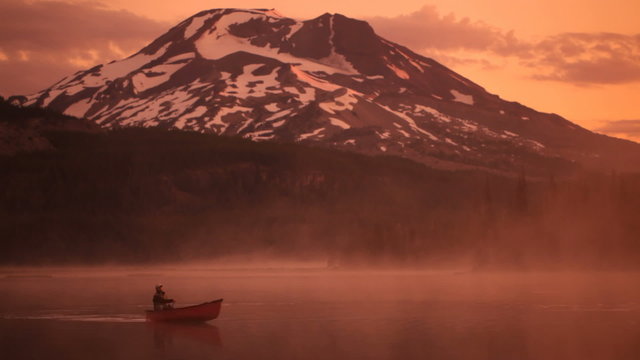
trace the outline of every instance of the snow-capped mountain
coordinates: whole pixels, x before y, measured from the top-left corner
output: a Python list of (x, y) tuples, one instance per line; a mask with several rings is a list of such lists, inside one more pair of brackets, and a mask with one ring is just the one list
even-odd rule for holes
[(594, 134), (556, 115), (541, 113), (516, 103), (505, 101), (435, 61), (378, 36), (367, 23), (337, 14), (325, 14), (312, 20), (300, 21), (285, 17), (272, 10), (213, 9), (201, 12), (185, 20), (132, 56), (71, 75), (35, 95), (13, 98), (26, 106), (48, 107), (78, 117), (85, 117), (106, 128), (133, 126), (177, 128), (249, 138), (258, 141), (283, 141), (308, 143), (362, 152), (395, 154), (433, 165), (458, 167), (462, 164), (509, 170), (531, 165), (554, 171), (573, 163), (600, 163), (613, 167), (613, 156), (622, 152), (632, 152), (635, 157), (619, 159), (624, 167), (635, 166), (640, 153), (637, 144)]

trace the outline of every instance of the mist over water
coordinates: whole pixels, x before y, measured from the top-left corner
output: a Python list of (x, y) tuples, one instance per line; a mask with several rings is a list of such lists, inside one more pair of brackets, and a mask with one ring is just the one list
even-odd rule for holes
[[(7, 359), (53, 358), (58, 359), (211, 359), (518, 359), (637, 359), (640, 355), (640, 305), (637, 272), (472, 272), (456, 270), (327, 269), (322, 263), (270, 264), (261, 267), (223, 266), (201, 263), (194, 265), (144, 267), (1, 269), (0, 280), (4, 295), (0, 308), (0, 348)], [(150, 309), (154, 284), (163, 283), (168, 296), (175, 299), (179, 307), (224, 297), (220, 318), (203, 325), (150, 324), (144, 321), (144, 310)]]

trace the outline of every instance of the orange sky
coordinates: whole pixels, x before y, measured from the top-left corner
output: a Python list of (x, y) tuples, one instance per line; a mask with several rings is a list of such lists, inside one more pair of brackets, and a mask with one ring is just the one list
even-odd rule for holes
[[(276, 8), (286, 16), (304, 19), (315, 17), (325, 12), (338, 13), (369, 21), (379, 34), (439, 61), (503, 98), (520, 102), (541, 111), (557, 113), (589, 129), (598, 129), (612, 135), (640, 141), (640, 23), (638, 19), (640, 4), (638, 0), (468, 0), (432, 0), (360, 1), (328, 0), (311, 2), (287, 0), (256, 1), (248, 0), (112, 0), (101, 2), (103, 8), (126, 11), (162, 24), (152, 29), (151, 22), (147, 27), (150, 33), (158, 32), (203, 9), (226, 7)], [(88, 64), (104, 62), (134, 49), (139, 44), (114, 38), (105, 51), (85, 49), (66, 59), (69, 67), (86, 68)], [(454, 29), (463, 37), (481, 33), (487, 47), (477, 46), (452, 36), (435, 45), (420, 38), (436, 39), (441, 28), (445, 32)], [(27, 62), (31, 53), (27, 51), (9, 53), (4, 47), (0, 37), (0, 67), (11, 60)], [(139, 35), (139, 43), (152, 40), (153, 35)], [(0, 92), (4, 95), (11, 90), (0, 86)], [(2, 0), (17, 3), (27, 0)]]
[(638, 32), (640, 28), (637, 16), (640, 4), (637, 0), (540, 0), (536, 1), (528, 0), (379, 0), (356, 1), (332, 0), (313, 1), (285, 0), (181, 0), (179, 8), (174, 0), (111, 0), (107, 2), (113, 8), (125, 9), (154, 18), (175, 22), (203, 9), (223, 7), (264, 8), (275, 8), (287, 16), (305, 18), (315, 17), (325, 12), (337, 12), (350, 16), (360, 18), (375, 16), (394, 16), (411, 13), (426, 5), (434, 5), (444, 13), (453, 13), (459, 17), (468, 17), (474, 20), (480, 20), (507, 30), (512, 29), (527, 35), (541, 35), (571, 31), (604, 31), (628, 33)]

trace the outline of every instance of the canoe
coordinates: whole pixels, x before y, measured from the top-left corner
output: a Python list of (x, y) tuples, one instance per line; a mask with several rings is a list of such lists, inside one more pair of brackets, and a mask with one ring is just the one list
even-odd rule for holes
[(212, 320), (218, 317), (223, 299), (218, 299), (205, 303), (186, 307), (169, 309), (156, 311), (146, 311), (146, 319), (149, 321), (159, 321), (182, 322), (203, 322)]

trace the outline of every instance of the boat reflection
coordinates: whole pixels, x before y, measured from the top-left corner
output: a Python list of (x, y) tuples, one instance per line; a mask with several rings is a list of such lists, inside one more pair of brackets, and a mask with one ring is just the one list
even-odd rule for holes
[(184, 343), (188, 342), (194, 345), (213, 347), (221, 347), (222, 343), (219, 331), (216, 326), (208, 324), (172, 323), (147, 322), (147, 326), (153, 334), (154, 344), (157, 350), (169, 350), (176, 346), (180, 346)]

